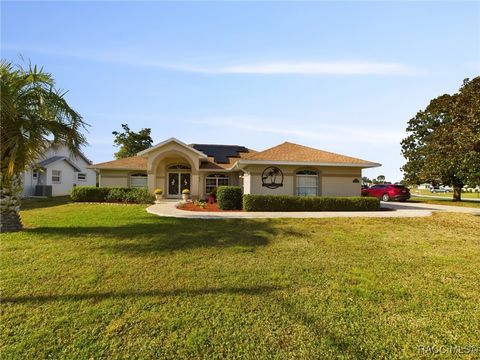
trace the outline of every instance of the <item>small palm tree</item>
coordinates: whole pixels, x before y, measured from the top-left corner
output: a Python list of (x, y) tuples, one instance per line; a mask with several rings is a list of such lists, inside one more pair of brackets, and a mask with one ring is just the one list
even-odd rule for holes
[(67, 92), (53, 88), (55, 84), (51, 74), (45, 72), (35, 66), (26, 69), (1, 59), (0, 65), (1, 105), (0, 139), (1, 156), (0, 193), (0, 231), (13, 231), (20, 230), (22, 226), (19, 214), (20, 204), (20, 194), (22, 189), (21, 174), (29, 166), (35, 164), (49, 146), (66, 145), (75, 155), (86, 142), (86, 138), (81, 132), (87, 125), (79, 114), (69, 106), (64, 97)]

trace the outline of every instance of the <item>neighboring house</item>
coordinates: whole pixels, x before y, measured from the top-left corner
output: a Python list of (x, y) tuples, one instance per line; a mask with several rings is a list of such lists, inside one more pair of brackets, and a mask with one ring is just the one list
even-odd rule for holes
[(51, 196), (57, 196), (68, 195), (73, 187), (87, 185), (92, 186), (96, 186), (96, 172), (92, 169), (87, 167), (93, 163), (82, 154), (75, 156), (65, 146), (50, 146), (47, 150), (42, 158), (23, 173), (22, 177), (23, 187), (23, 197), (47, 195), (50, 195), (49, 187), (51, 186)]
[(260, 152), (236, 145), (185, 144), (173, 137), (139, 153), (135, 156), (97, 164), (90, 166), (99, 173), (99, 186), (112, 187), (147, 187), (151, 193), (157, 188), (163, 189), (166, 198), (179, 198), (183, 189), (189, 189), (193, 198), (204, 198), (216, 187), (222, 185), (237, 185), (242, 187), (245, 194), (276, 194), (299, 195), (340, 196), (360, 196), (362, 169), (381, 166), (380, 164), (287, 142)]

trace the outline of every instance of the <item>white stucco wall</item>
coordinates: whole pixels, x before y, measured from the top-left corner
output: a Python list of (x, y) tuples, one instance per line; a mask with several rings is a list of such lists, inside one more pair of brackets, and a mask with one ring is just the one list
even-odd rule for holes
[[(71, 189), (75, 186), (96, 186), (96, 173), (94, 170), (85, 168), (89, 165), (82, 157), (73, 156), (66, 147), (58, 147), (56, 148), (49, 148), (38, 162), (56, 156), (65, 156), (81, 170), (80, 173), (85, 173), (87, 177), (86, 180), (78, 180), (78, 172), (74, 171), (73, 167), (64, 160), (59, 160), (53, 163), (47, 165), (44, 171), (39, 171), (39, 176), (37, 180), (33, 179), (33, 172), (31, 168), (27, 169), (22, 175), (23, 181), (23, 196), (29, 196), (34, 195), (36, 184), (51, 185), (52, 187), (52, 196), (62, 196), (70, 194)], [(59, 184), (53, 183), (51, 178), (52, 170), (57, 170), (61, 171), (61, 181)]]

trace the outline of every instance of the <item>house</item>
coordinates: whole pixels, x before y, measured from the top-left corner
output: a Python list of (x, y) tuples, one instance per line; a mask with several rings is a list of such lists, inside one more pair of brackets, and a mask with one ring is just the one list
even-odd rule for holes
[(96, 172), (92, 169), (88, 167), (93, 163), (82, 154), (75, 156), (66, 146), (50, 146), (42, 157), (36, 163), (31, 165), (29, 169), (23, 172), (22, 176), (23, 190), (22, 197), (37, 196), (57, 196), (68, 195), (74, 186), (82, 186), (87, 185), (92, 186), (96, 186)]
[(242, 187), (245, 194), (309, 195), (330, 196), (360, 196), (362, 169), (381, 166), (380, 164), (287, 142), (265, 150), (258, 152), (243, 146), (233, 145), (193, 144), (188, 145), (174, 138), (171, 138), (139, 153), (137, 156), (91, 165), (99, 174), (99, 184), (103, 187), (147, 187), (151, 193), (157, 188), (163, 189), (166, 198), (179, 198), (183, 189), (189, 189), (193, 198), (204, 198), (215, 188), (221, 185), (237, 185)]

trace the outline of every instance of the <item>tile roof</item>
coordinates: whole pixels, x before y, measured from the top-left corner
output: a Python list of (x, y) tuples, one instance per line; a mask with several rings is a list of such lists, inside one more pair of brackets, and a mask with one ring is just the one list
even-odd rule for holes
[(101, 169), (111, 169), (134, 170), (147, 170), (147, 158), (139, 156), (132, 156), (134, 157), (129, 157), (115, 160), (96, 164), (90, 166), (90, 168)]
[[(361, 164), (378, 166), (379, 164), (365, 160), (334, 153), (288, 142), (285, 142), (281, 144), (260, 152), (250, 149), (239, 147), (247, 150), (247, 152), (237, 152), (235, 156), (229, 156), (224, 152), (220, 154), (221, 160), (226, 162), (220, 162), (215, 158), (214, 154), (208, 156), (208, 161), (202, 161), (200, 165), (200, 169), (207, 170), (225, 170), (231, 168), (238, 160), (255, 161), (279, 161), (304, 163), (343, 164)], [(147, 158), (139, 156), (135, 156), (92, 165), (90, 168), (101, 169), (142, 170), (147, 170)], [(207, 145), (214, 146), (218, 149), (222, 145)], [(205, 146), (200, 144), (192, 144), (191, 147), (195, 145)], [(202, 151), (200, 147), (196, 150)]]
[(330, 163), (361, 164), (375, 164), (375, 163), (361, 159), (351, 157), (338, 154), (317, 149), (301, 145), (288, 142), (285, 142), (281, 144), (257, 153), (252, 154), (246, 157), (246, 160), (265, 161), (277, 161), (300, 162)]

